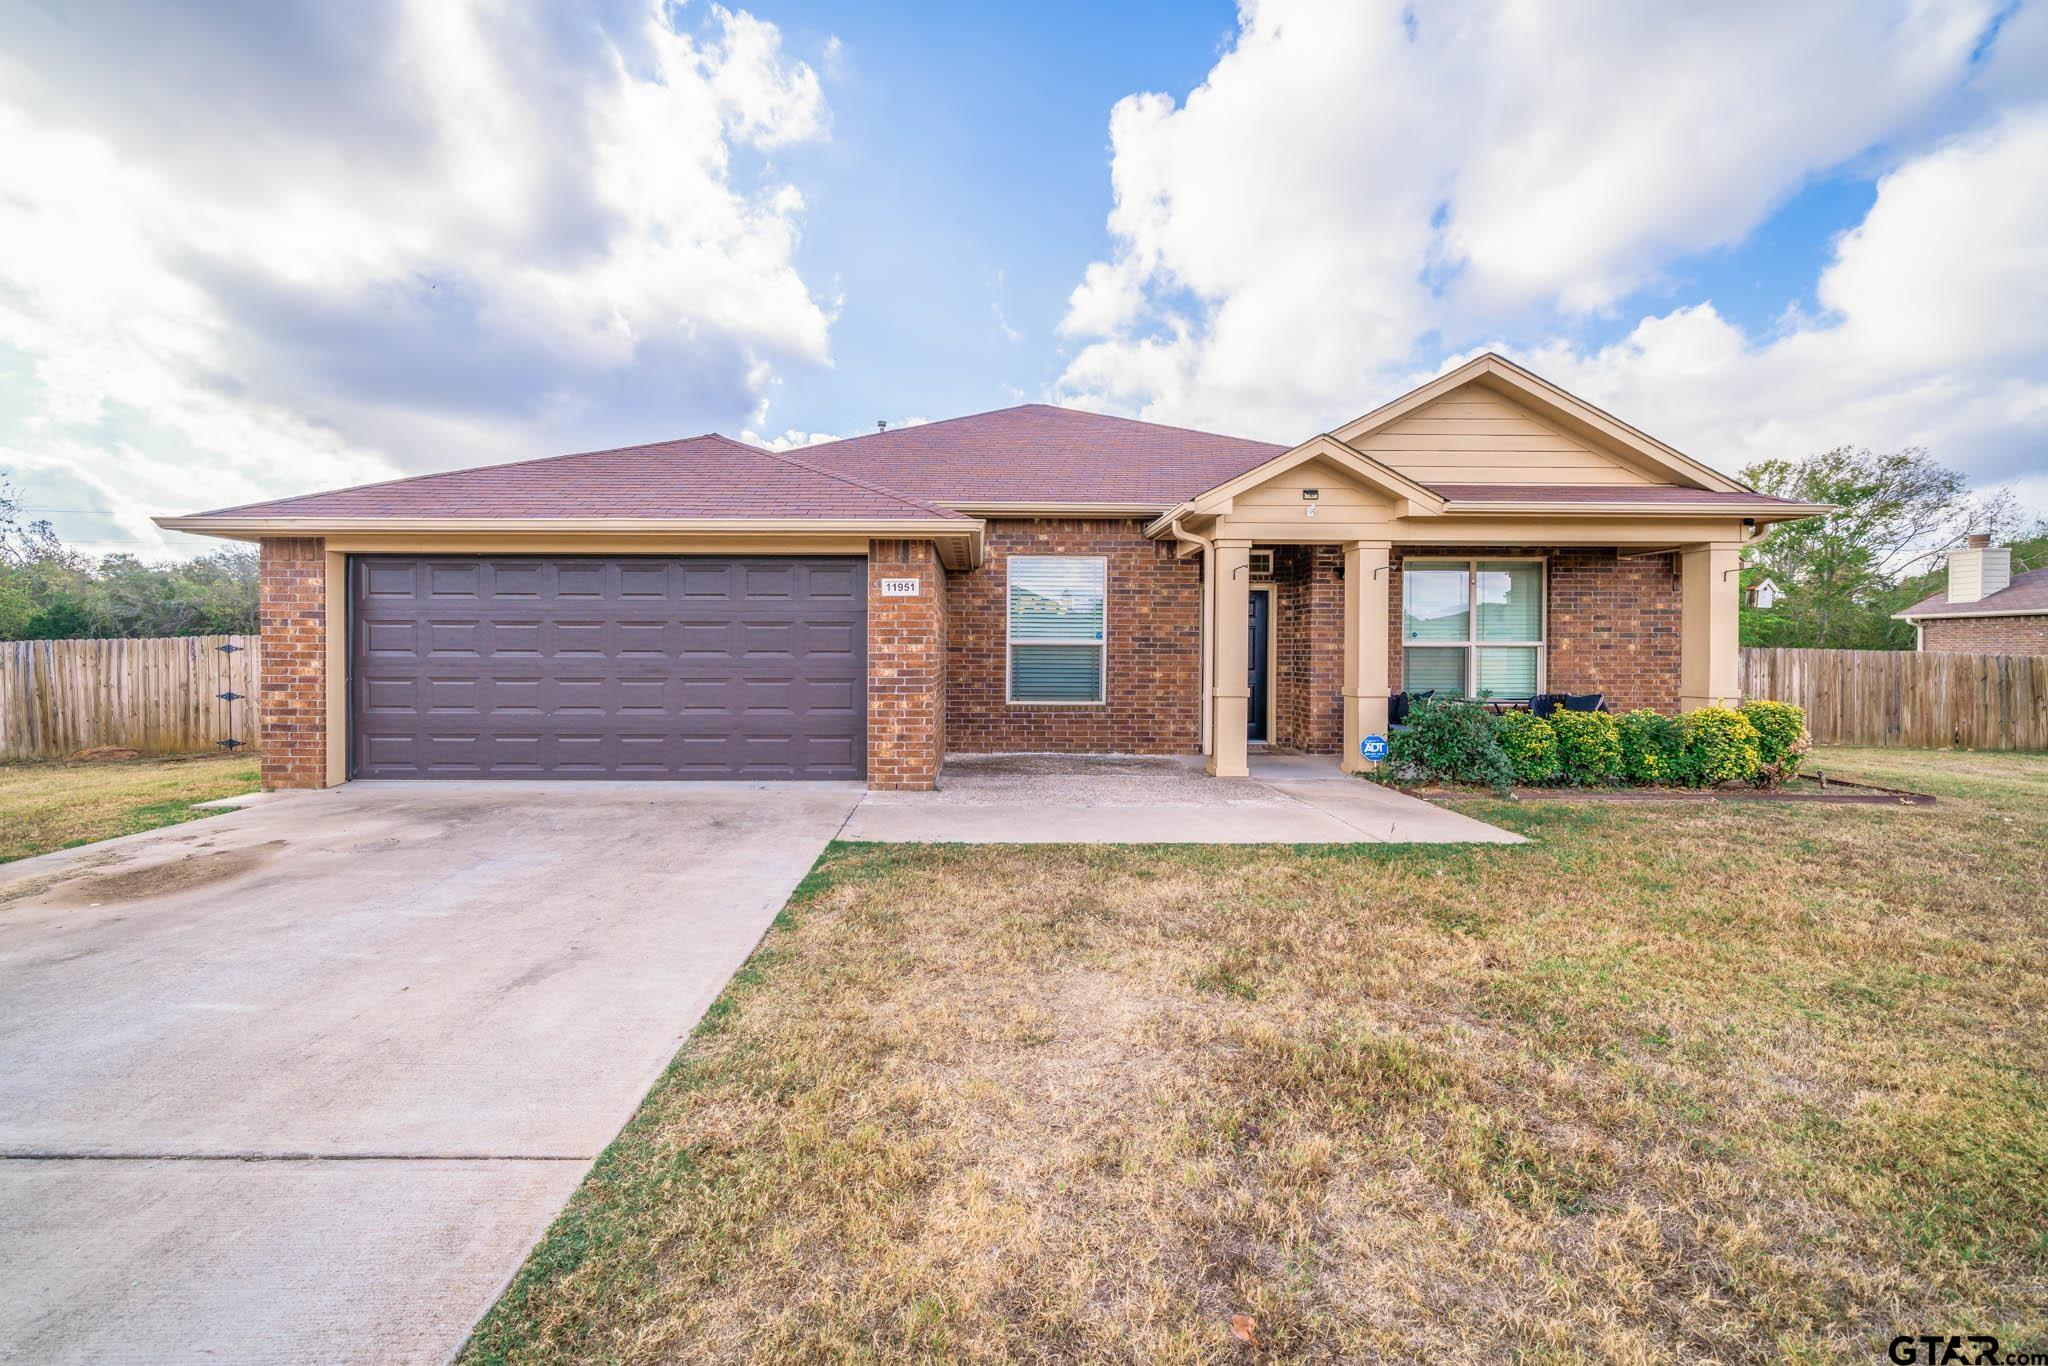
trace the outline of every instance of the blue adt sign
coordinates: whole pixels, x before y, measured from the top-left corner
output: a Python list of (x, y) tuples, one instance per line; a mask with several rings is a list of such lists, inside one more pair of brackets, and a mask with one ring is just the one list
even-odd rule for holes
[(1370, 734), (1362, 738), (1360, 745), (1360, 753), (1364, 759), (1374, 762), (1383, 761), (1387, 756), (1390, 747), (1385, 736), (1377, 734)]

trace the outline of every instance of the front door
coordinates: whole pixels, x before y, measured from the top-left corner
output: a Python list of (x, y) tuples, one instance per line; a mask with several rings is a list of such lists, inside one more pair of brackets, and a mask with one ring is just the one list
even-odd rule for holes
[(1254, 591), (1249, 594), (1248, 686), (1247, 715), (1249, 741), (1261, 742), (1269, 740), (1267, 727), (1270, 665), (1268, 644), (1271, 591)]

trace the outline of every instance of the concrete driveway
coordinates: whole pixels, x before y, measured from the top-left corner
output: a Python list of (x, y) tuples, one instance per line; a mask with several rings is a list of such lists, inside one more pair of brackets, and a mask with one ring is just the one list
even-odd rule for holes
[(0, 867), (0, 1360), (442, 1360), (458, 1345), (861, 797), (855, 784), (381, 784), (275, 798), (212, 820)]

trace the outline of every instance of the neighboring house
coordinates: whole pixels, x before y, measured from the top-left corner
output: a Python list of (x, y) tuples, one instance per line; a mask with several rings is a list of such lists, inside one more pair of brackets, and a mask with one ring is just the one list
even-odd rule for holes
[(1389, 694), (1404, 690), (1519, 698), (1541, 691), (1602, 692), (1614, 708), (1688, 709), (1736, 700), (1740, 552), (1768, 525), (1826, 510), (1759, 494), (1500, 358), (1487, 354), (1352, 422), (1288, 447), (1034, 404), (776, 454), (713, 436), (432, 475), (158, 521), (168, 529), (260, 541), (263, 591), (262, 751), (267, 786), (319, 786), (358, 777), (846, 778), (897, 789), (934, 786), (947, 752), (1203, 753), (1217, 776), (1244, 776), (1249, 744), (1264, 740), (1358, 764), (1360, 737), (1386, 729)]
[(2048, 567), (2012, 574), (2010, 547), (1991, 547), (1987, 534), (1970, 534), (1967, 546), (1949, 552), (1945, 592), (1924, 600), (1895, 615), (1914, 624), (1918, 650), (1998, 654), (2048, 654)]

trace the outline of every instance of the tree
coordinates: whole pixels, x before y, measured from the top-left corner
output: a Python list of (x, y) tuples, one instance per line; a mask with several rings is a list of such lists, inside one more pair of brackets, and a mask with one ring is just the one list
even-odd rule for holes
[(1743, 478), (1763, 493), (1838, 506), (1837, 513), (1776, 526), (1748, 555), (1754, 577), (1768, 576), (1784, 595), (1771, 610), (1744, 609), (1742, 627), (1743, 644), (1862, 649), (1911, 648), (1911, 627), (1891, 619), (1899, 579), (1957, 542), (1972, 524), (2011, 519), (2010, 495), (1972, 498), (1962, 475), (1935, 462), (1923, 448), (1909, 448), (1889, 455), (1840, 447), (1802, 461), (1770, 460), (1745, 468)]
[(20, 497), (0, 475), (0, 639), (46, 639), (252, 633), (258, 629), (258, 556), (248, 549), (226, 549), (183, 562), (149, 563), (127, 554), (105, 555), (96, 561), (64, 546), (47, 521), (23, 521)]

